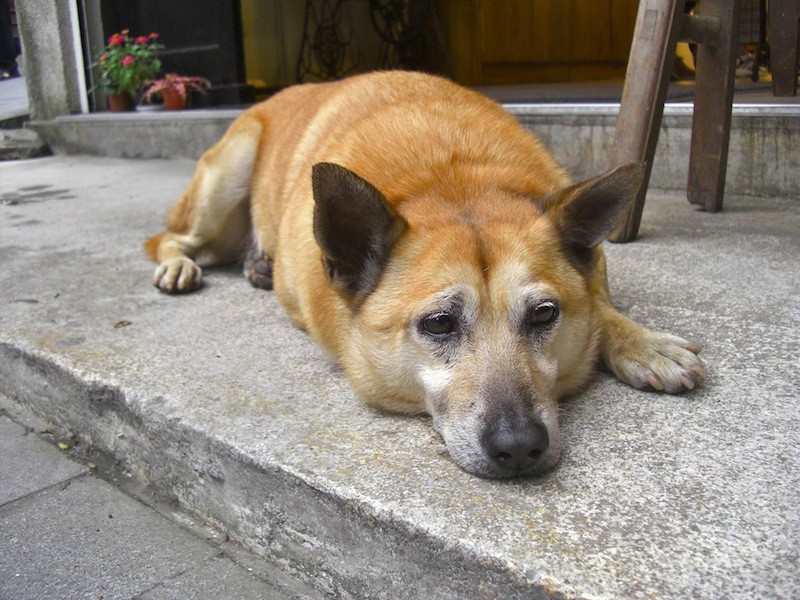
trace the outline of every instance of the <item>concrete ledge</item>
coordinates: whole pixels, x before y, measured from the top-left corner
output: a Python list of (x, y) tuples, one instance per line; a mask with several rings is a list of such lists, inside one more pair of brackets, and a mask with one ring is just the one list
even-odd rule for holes
[[(349, 494), (280, 464), (259, 463), (229, 442), (178, 417), (169, 418), (159, 412), (142, 410), (153, 398), (136, 399), (136, 392), (58, 363), (57, 356), (0, 343), (0, 389), (14, 393), (16, 400), (61, 426), (80, 431), (80, 435), (103, 449), (111, 449), (143, 482), (168, 495), (200, 517), (246, 544), (252, 550), (269, 557), (329, 597), (392, 597), (394, 591), (413, 591), (418, 598), (480, 597), (493, 598), (523, 594), (534, 599), (548, 597), (534, 583), (512, 576), (500, 562), (489, 557), (480, 558), (464, 547), (455, 546), (367, 502), (357, 495)], [(475, 582), (481, 582), (483, 594), (474, 597)]]
[(545, 478), (502, 482), (484, 481), (459, 471), (426, 420), (379, 414), (358, 403), (340, 374), (302, 332), (295, 330), (271, 294), (250, 288), (235, 268), (210, 270), (203, 291), (180, 299), (163, 296), (150, 287), (152, 267), (142, 256), (141, 242), (161, 225), (164, 213), (192, 176), (192, 161), (134, 161), (62, 156), (0, 165), (0, 391), (117, 457), (136, 477), (318, 588), (324, 597), (427, 598), (711, 598), (794, 597), (800, 593), (800, 513), (798, 374), (795, 365), (800, 339), (796, 250), (800, 226), (800, 208), (796, 202), (732, 197), (724, 214), (695, 213), (680, 197), (651, 194), (638, 242), (608, 248), (613, 295), (624, 312), (652, 326), (683, 335), (703, 345), (711, 380), (693, 393), (675, 398), (633, 390), (602, 374), (587, 392), (563, 404), (561, 419), (566, 449), (561, 465)]
[[(144, 110), (137, 113), (76, 115), (30, 124), (57, 153), (139, 158), (197, 158), (220, 138), (241, 110), (204, 110), (173, 112)], [(735, 105), (730, 144), (726, 194), (795, 197), (800, 195), (800, 155), (795, 151), (800, 145), (800, 105)], [(613, 139), (619, 104), (527, 104), (505, 106), (526, 127), (538, 135), (553, 152), (558, 160), (577, 178), (591, 177), (609, 167), (609, 148)], [(651, 182), (652, 189), (684, 191), (686, 187), (692, 116), (692, 104), (670, 104), (666, 106)]]
[(48, 121), (31, 122), (27, 125), (45, 138), (56, 153), (70, 154), (81, 154), (125, 158), (198, 158), (221, 137), (232, 122), (243, 110), (152, 111), (143, 110), (129, 113), (104, 113), (64, 116)]
[(22, 110), (18, 111), (7, 111), (1, 114), (0, 115), (0, 133), (9, 130), (13, 130), (23, 128), (26, 123), (30, 120), (30, 113), (26, 110)]
[(49, 149), (40, 137), (36, 132), (28, 129), (0, 129), (0, 160), (12, 160), (33, 158), (50, 154)]
[[(726, 194), (751, 195), (773, 197), (797, 197), (800, 193), (800, 155), (796, 150), (800, 145), (800, 105), (735, 105), (733, 111), (726, 183)], [(576, 178), (587, 178), (601, 172), (610, 166), (610, 146), (613, 142), (619, 105), (519, 105), (506, 107), (527, 128), (535, 133)], [(665, 108), (650, 184), (651, 189), (685, 191), (687, 182), (693, 106), (689, 104), (667, 104)]]

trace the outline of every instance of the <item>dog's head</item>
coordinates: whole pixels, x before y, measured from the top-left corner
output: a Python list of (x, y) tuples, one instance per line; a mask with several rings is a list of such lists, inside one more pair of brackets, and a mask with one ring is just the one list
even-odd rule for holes
[(603, 269), (596, 247), (608, 235), (642, 183), (642, 165), (632, 163), (596, 178), (538, 198), (506, 187), (473, 185), (460, 190), (422, 192), (418, 197), (389, 201), (373, 185), (341, 166), (325, 163), (314, 165), (312, 181), (315, 201), (314, 230), (328, 276), (351, 314), (341, 360), (352, 385), (371, 405), (406, 412), (429, 412), (453, 459), (465, 470), (484, 477), (503, 477), (544, 472), (558, 463), (561, 451), (556, 402), (559, 396), (577, 389), (588, 378), (596, 359), (599, 332), (595, 321), (592, 282)]

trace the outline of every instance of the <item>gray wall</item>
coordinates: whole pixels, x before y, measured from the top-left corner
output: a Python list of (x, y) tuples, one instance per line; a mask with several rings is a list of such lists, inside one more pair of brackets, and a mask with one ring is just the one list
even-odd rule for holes
[(47, 120), (61, 115), (81, 112), (80, 98), (82, 93), (78, 70), (83, 65), (76, 65), (72, 23), (74, 3), (67, 0), (16, 0), (15, 4), (18, 17), (19, 28), (25, 60), (26, 77), (32, 120)]

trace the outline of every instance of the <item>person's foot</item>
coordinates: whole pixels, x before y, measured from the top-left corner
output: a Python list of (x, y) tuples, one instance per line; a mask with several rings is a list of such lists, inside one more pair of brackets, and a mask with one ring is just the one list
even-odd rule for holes
[(21, 76), (17, 68), (12, 69), (0, 69), (0, 81), (17, 77)]

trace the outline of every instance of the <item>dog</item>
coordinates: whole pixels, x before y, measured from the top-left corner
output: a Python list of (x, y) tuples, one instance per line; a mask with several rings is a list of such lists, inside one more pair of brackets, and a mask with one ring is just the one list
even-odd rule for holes
[(694, 388), (705, 374), (696, 345), (678, 337), (650, 330), (621, 315), (610, 303), (602, 244), (643, 184), (643, 164), (628, 163), (598, 177), (574, 184), (538, 140), (497, 104), (482, 95), (435, 76), (397, 71), (361, 75), (340, 81), (291, 87), (239, 115), (219, 142), (202, 156), (189, 186), (168, 214), (167, 229), (145, 243), (149, 257), (158, 263), (153, 284), (165, 293), (187, 293), (202, 286), (202, 266), (244, 261), (244, 273), (254, 286), (273, 290), (293, 321), (338, 361), (357, 395), (370, 406), (398, 413), (429, 413), (453, 460), (466, 471), (488, 479), (542, 474), (556, 465), (562, 452), (556, 401), (585, 387), (600, 359), (622, 382), (672, 393)]

